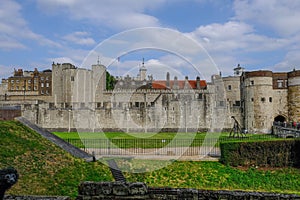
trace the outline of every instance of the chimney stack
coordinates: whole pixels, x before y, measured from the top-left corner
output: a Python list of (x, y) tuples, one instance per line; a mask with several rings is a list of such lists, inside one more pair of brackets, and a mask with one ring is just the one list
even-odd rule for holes
[(197, 89), (201, 89), (200, 82), (200, 77), (198, 75), (196, 78), (196, 87)]

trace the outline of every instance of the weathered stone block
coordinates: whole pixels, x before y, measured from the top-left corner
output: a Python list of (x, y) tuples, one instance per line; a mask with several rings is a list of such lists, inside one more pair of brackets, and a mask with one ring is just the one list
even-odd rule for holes
[(121, 196), (127, 196), (129, 193), (129, 188), (125, 183), (121, 182), (113, 182), (112, 185), (112, 192), (114, 195)]
[(129, 186), (130, 194), (133, 195), (144, 195), (148, 193), (148, 190), (146, 184), (141, 182), (136, 182), (138, 183), (131, 183)]

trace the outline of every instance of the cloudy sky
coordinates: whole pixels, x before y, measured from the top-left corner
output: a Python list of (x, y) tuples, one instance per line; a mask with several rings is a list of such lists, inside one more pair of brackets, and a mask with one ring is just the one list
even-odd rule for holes
[(231, 75), (233, 68), (240, 64), (248, 70), (269, 69), (275, 71), (289, 71), (295, 68), (300, 69), (300, 0), (226, 0), (220, 1), (208, 0), (88, 0), (0, 0), (0, 78), (11, 76), (14, 68), (21, 68), (29, 70), (36, 68), (40, 70), (51, 68), (52, 62), (59, 63), (69, 62), (79, 67), (87, 67), (98, 60), (107, 66), (109, 71), (115, 75), (136, 74), (143, 58), (145, 58), (145, 65), (154, 77), (160, 79), (160, 75), (170, 70), (181, 75), (194, 76), (195, 72), (188, 68), (198, 68), (202, 72), (212, 68), (221, 71), (223, 75)]

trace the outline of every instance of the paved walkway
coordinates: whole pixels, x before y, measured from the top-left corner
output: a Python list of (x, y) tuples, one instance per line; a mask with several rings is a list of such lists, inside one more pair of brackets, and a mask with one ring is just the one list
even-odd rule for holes
[[(200, 148), (195, 147), (191, 147), (187, 149), (185, 148), (177, 147), (173, 147), (175, 148), (168, 148), (168, 151), (160, 151), (156, 149), (141, 149), (144, 151), (140, 151), (142, 150), (138, 148), (122, 149), (110, 149), (108, 150), (107, 148), (103, 149), (99, 148), (86, 148), (85, 150), (91, 154), (94, 154), (97, 159), (106, 158), (119, 158), (138, 159), (157, 160), (177, 160), (192, 161), (190, 160), (197, 161), (218, 161), (220, 156), (218, 155), (213, 155), (208, 153), (210, 152), (204, 152), (200, 153), (199, 151), (193, 150), (191, 152), (191, 149), (195, 149), (199, 150)], [(182, 150), (188, 150), (184, 154)]]

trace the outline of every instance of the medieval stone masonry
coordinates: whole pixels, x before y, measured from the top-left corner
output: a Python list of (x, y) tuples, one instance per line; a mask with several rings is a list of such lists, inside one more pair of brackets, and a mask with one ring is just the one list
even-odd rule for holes
[(222, 77), (218, 75), (213, 75), (210, 80), (203, 80), (198, 77), (185, 77), (182, 81), (168, 73), (165, 80), (155, 80), (155, 77), (147, 76), (147, 69), (143, 64), (140, 69), (138, 77), (118, 77), (113, 90), (106, 90), (106, 67), (100, 64), (92, 65), (91, 69), (79, 68), (69, 63), (57, 64), (53, 63), (51, 69), (40, 72), (36, 69), (30, 73), (21, 69), (15, 70), (14, 75), (2, 80), (0, 87), (0, 107), (19, 106), (24, 117), (40, 126), (52, 130), (77, 131), (99, 131), (150, 132), (169, 131), (173, 132), (210, 131), (208, 132), (230, 130), (233, 125), (232, 115), (236, 118), (243, 128), (247, 129), (249, 133), (270, 133), (273, 121), (289, 122), (300, 121), (300, 71), (283, 72), (277, 73), (265, 70), (246, 72), (239, 64), (234, 70), (234, 76)]

